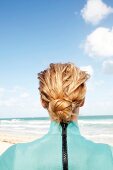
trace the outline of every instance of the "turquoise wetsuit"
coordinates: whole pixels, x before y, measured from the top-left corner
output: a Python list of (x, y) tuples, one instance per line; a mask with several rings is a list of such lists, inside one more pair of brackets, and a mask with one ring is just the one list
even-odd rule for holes
[[(31, 142), (22, 143), (18, 143), (11, 146), (1, 155), (0, 160), (0, 170), (61, 170), (63, 169), (62, 164), (62, 127), (57, 122), (53, 121), (51, 121), (50, 127), (48, 133), (46, 134), (42, 137)], [(97, 143), (87, 139), (81, 135), (77, 122), (71, 121), (67, 127), (67, 142), (68, 164), (68, 169), (71, 170), (113, 170), (113, 146), (107, 145), (109, 144)]]

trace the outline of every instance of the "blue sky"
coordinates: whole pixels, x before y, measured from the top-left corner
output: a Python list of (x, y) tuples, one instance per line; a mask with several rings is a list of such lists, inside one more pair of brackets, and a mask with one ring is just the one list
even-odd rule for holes
[(87, 83), (87, 91), (85, 104), (80, 110), (80, 115), (113, 115), (113, 99), (112, 101), (113, 93), (113, 0), (82, 0), (78, 1), (74, 0), (70, 1), (59, 0), (55, 1), (49, 0), (35, 1), (37, 0), (30, 1), (28, 0), (12, 1), (5, 0), (7, 1), (1, 1), (0, 10), (0, 117), (15, 117), (48, 116), (48, 112), (41, 106), (39, 93), (38, 90), (38, 86), (37, 73), (48, 67), (50, 63), (64, 62), (72, 62), (84, 70), (86, 70), (91, 74), (91, 78)]

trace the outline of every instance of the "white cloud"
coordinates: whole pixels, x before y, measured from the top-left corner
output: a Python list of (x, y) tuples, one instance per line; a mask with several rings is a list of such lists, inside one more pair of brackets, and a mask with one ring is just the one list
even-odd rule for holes
[(98, 24), (102, 19), (106, 18), (109, 14), (113, 13), (113, 8), (104, 3), (102, 0), (87, 0), (87, 2), (84, 7), (81, 11), (81, 14), (86, 23), (90, 22), (91, 23), (94, 25)]
[(21, 94), (20, 95), (21, 98), (26, 98), (30, 96), (30, 94), (26, 92), (25, 92)]
[(105, 115), (109, 114), (108, 115), (112, 114), (113, 116), (112, 112), (113, 114), (113, 103), (112, 98), (103, 99), (99, 97), (100, 98), (95, 99), (97, 100), (86, 101), (86, 103), (85, 103), (83, 112), (80, 113), (82, 113), (86, 115), (86, 114), (95, 115)]
[(103, 62), (102, 67), (103, 68), (103, 72), (107, 74), (113, 74), (113, 60), (107, 60)]
[(109, 85), (109, 88), (106, 88), (106, 82), (102, 80), (100, 80), (96, 81), (96, 82), (92, 80), (91, 84), (90, 84), (93, 89), (89, 91), (87, 91), (86, 97), (86, 101), (82, 111), (84, 112), (80, 112), (80, 114), (89, 115), (87, 114), (92, 115), (105, 115), (109, 114), (108, 115), (112, 114), (113, 116), (113, 99), (112, 101), (113, 89), (111, 84), (111, 89)]
[(36, 94), (38, 93), (33, 94), (31, 93), (26, 89), (22, 87), (16, 86), (15, 87), (8, 89), (2, 88), (1, 86), (0, 91), (0, 117), (6, 117), (4, 116), (11, 117), (9, 116), (14, 117), (34, 116), (38, 116), (42, 115), (43, 117), (44, 113), (43, 112), (45, 111), (41, 105), (40, 98), (40, 96)]
[(85, 41), (81, 46), (90, 57), (94, 57), (105, 58), (112, 57), (113, 55), (113, 26), (112, 29), (107, 28), (103, 27), (99, 27), (97, 28), (91, 33), (87, 36)]
[(87, 72), (88, 74), (93, 75), (94, 72), (92, 66), (90, 65), (86, 66), (81, 66), (80, 69)]
[(104, 80), (98, 80), (92, 79), (88, 82), (87, 86), (88, 92), (89, 90), (92, 94), (94, 91), (94, 94), (96, 90), (101, 88), (101, 90), (104, 84), (105, 86), (105, 84)]
[(95, 90), (93, 83), (95, 81), (92, 80), (90, 81), (88, 81), (87, 84), (87, 91), (91, 93), (93, 93)]
[(0, 99), (2, 97), (5, 91), (5, 89), (1, 87), (0, 88)]
[(90, 76), (90, 81), (87, 81), (87, 90), (91, 92), (95, 91), (94, 90), (93, 83), (92, 84), (93, 81), (92, 76), (94, 73), (93, 67), (90, 65), (86, 65), (88, 66), (80, 66), (80, 69), (87, 72), (91, 77)]
[(103, 81), (105, 80), (99, 80), (95, 82), (95, 86), (102, 87), (105, 82)]
[(5, 89), (1, 87), (0, 89), (0, 93), (2, 93), (6, 90)]
[(8, 107), (12, 106), (11, 107), (17, 104), (17, 99), (13, 97), (10, 97), (10, 98), (3, 100), (0, 101), (0, 106), (4, 107), (3, 106), (5, 107), (9, 106)]

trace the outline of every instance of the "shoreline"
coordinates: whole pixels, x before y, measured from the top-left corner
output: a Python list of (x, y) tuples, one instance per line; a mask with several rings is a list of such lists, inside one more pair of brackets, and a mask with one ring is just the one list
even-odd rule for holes
[(11, 146), (13, 145), (13, 144), (6, 142), (1, 142), (0, 140), (0, 155), (4, 152)]
[(44, 135), (45, 134), (35, 135), (22, 135), (10, 134), (6, 132), (0, 132), (0, 155), (5, 151), (7, 151), (5, 150), (9, 148), (8, 147), (12, 146), (14, 144), (19, 143), (30, 142), (34, 140), (38, 139)]
[[(45, 135), (46, 134), (37, 134), (39, 135), (35, 134), (34, 135), (28, 134), (18, 134), (10, 133), (3, 131), (5, 132), (0, 132), (0, 155), (4, 152), (12, 145), (18, 143), (30, 142), (34, 140), (38, 139)], [(103, 139), (102, 140), (101, 136), (97, 138), (89, 136), (83, 135), (83, 136), (89, 140), (92, 140), (93, 142), (109, 144), (109, 145), (113, 146), (113, 138), (110, 139), (108, 141), (107, 138)]]

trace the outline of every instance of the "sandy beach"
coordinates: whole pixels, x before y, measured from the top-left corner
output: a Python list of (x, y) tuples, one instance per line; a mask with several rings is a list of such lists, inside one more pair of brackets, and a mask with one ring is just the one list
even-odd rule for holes
[(44, 135), (29, 135), (31, 136), (25, 135), (13, 135), (15, 134), (11, 135), (13, 134), (9, 134), (6, 132), (0, 132), (0, 155), (5, 151), (7, 150), (5, 149), (9, 149), (7, 148), (14, 144), (19, 143), (27, 142), (32, 141), (41, 137), (42, 136)]
[[(41, 119), (37, 118), (31, 119), (33, 118), (27, 119), (23, 118), (21, 119), (6, 119), (0, 120), (0, 155), (9, 147), (14, 144), (18, 143), (29, 142), (40, 138), (45, 134), (47, 133), (50, 127), (50, 122), (47, 118), (47, 121), (45, 118)], [(88, 139), (98, 143), (103, 143), (110, 144), (112, 147), (113, 145), (113, 117), (108, 116), (108, 117), (101, 116), (103, 117), (99, 118), (92, 116), (90, 118), (85, 116), (86, 117), (80, 120), (79, 121), (79, 127), (81, 134), (82, 135)]]
[[(6, 132), (0, 132), (0, 156), (4, 151), (5, 153), (6, 149), (9, 149), (7, 148), (14, 144), (19, 143), (27, 142), (32, 141), (36, 139), (38, 139), (44, 135), (45, 134), (35, 135), (28, 135), (30, 136), (26, 135), (18, 135), (10, 134)], [(106, 139), (105, 141), (106, 144), (107, 143), (113, 146), (113, 140), (109, 141), (109, 143)], [(100, 142), (105, 143), (101, 141), (103, 140), (99, 140), (98, 138), (97, 142)], [(93, 141), (97, 141), (96, 140), (92, 138)]]
[(13, 144), (6, 142), (0, 142), (0, 155), (9, 147)]

